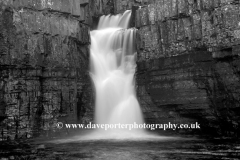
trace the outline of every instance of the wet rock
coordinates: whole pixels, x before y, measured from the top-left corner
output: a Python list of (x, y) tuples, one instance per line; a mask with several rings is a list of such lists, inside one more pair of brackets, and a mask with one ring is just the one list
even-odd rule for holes
[(32, 155), (33, 154), (36, 154), (38, 151), (35, 149), (31, 150)]
[(39, 145), (35, 148), (39, 150), (40, 149), (45, 149), (45, 145), (43, 144)]
[(240, 146), (236, 146), (235, 149), (240, 150)]
[(238, 101), (238, 97), (240, 93), (238, 89), (239, 85), (239, 66), (237, 63), (239, 60), (238, 48), (239, 44), (239, 38), (238, 34), (239, 26), (238, 24), (239, 20), (238, 12), (239, 4), (232, 1), (210, 1), (206, 0), (200, 1), (187, 1), (183, 0), (177, 1), (174, 0), (168, 1), (161, 0), (136, 11), (135, 22), (137, 28), (139, 29), (137, 33), (137, 50), (138, 54), (137, 65), (137, 74), (138, 96), (147, 122), (152, 123), (162, 123), (171, 121), (177, 123), (190, 123), (196, 121), (202, 123), (202, 131), (215, 134), (224, 134), (230, 136), (238, 135), (240, 120), (238, 114), (240, 105)]
[(14, 160), (16, 158), (14, 156), (10, 156), (9, 159), (10, 160)]
[[(5, 118), (1, 123), (0, 129), (1, 133), (0, 137), (4, 140), (9, 139), (13, 140), (18, 139), (29, 138), (41, 135), (51, 136), (51, 133), (61, 132), (55, 126), (60, 116), (66, 122), (79, 122), (83, 119), (92, 119), (92, 107), (87, 107), (91, 102), (91, 89), (90, 78), (88, 74), (89, 53), (88, 48), (90, 41), (88, 20), (85, 16), (89, 15), (90, 11), (86, 8), (84, 14), (80, 12), (80, 2), (79, 0), (69, 1), (44, 0), (24, 1), (26, 0), (12, 1), (0, 1), (1, 5), (0, 12), (0, 100), (0, 116)], [(88, 1), (84, 1), (83, 7), (88, 7)], [(77, 112), (81, 113), (81, 117), (77, 117)], [(84, 17), (84, 23), (80, 18)]]

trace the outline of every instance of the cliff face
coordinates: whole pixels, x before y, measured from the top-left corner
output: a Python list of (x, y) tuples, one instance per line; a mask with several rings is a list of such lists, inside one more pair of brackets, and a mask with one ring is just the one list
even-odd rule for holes
[[(197, 122), (201, 124), (201, 131), (207, 133), (230, 135), (235, 135), (239, 133), (240, 115), (239, 97), (240, 97), (239, 83), (240, 73), (240, 60), (239, 56), (240, 32), (239, 5), (238, 1), (230, 0), (159, 0), (136, 11), (135, 20), (135, 24), (138, 29), (137, 40), (138, 59), (137, 62), (137, 81), (138, 87), (137, 92), (144, 114), (146, 121), (150, 123), (166, 123), (170, 122), (187, 124)], [(184, 130), (187, 132), (191, 130)]]
[(0, 0), (0, 89), (0, 113), (1, 123), (0, 128), (3, 138), (25, 137), (29, 137), (41, 135), (52, 136), (61, 131), (56, 128), (56, 122), (71, 123), (86, 123), (93, 120), (93, 102), (91, 82), (88, 72), (89, 62), (89, 46), (90, 42), (89, 33), (91, 20), (88, 1), (70, 0), (72, 1), (64, 0)]
[[(137, 94), (147, 123), (192, 123), (199, 122), (203, 132), (207, 133), (233, 135), (239, 133), (240, 113), (239, 101), (240, 93), (240, 61), (239, 56), (240, 46), (239, 3), (235, 0), (95, 0), (0, 0), (0, 129), (3, 139), (18, 137), (29, 137), (41, 135), (52, 136), (68, 133), (66, 130), (59, 130), (55, 127), (57, 122), (72, 123), (87, 123), (93, 120), (93, 94), (92, 83), (89, 76), (89, 46), (90, 42), (89, 31), (97, 25), (98, 19), (101, 15), (121, 13), (128, 9), (132, 9), (132, 26), (138, 28), (136, 43), (138, 53), (136, 78), (137, 84)], [(192, 130), (178, 130), (187, 132)]]

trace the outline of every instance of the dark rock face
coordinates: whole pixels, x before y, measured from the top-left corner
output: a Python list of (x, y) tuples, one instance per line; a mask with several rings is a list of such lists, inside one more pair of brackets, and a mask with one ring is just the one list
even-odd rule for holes
[(199, 122), (203, 132), (215, 134), (236, 135), (239, 133), (240, 117), (240, 105), (239, 101), (240, 93), (239, 86), (240, 74), (239, 41), (240, 23), (239, 14), (239, 3), (232, 0), (222, 1), (218, 0), (214, 1), (210, 0), (160, 0), (136, 11), (136, 18), (135, 24), (138, 29), (137, 40), (138, 59), (137, 62), (137, 92), (144, 114), (146, 121), (150, 123), (186, 123)]
[(0, 131), (2, 139), (18, 137), (29, 137), (41, 135), (59, 134), (60, 130), (56, 129), (56, 124), (58, 121), (66, 123), (86, 123), (93, 120), (93, 107), (92, 86), (88, 72), (89, 62), (89, 46), (90, 42), (89, 31), (89, 23), (91, 22), (88, 1), (68, 0), (36, 0), (32, 1), (24, 0), (0, 0), (0, 92)]
[[(90, 42), (89, 31), (97, 22), (101, 15), (122, 13), (128, 9), (132, 9), (132, 25), (139, 29), (136, 38), (136, 44), (138, 53), (136, 78), (137, 84), (137, 94), (144, 113), (145, 120), (149, 123), (192, 123), (199, 122), (201, 126), (201, 131), (205, 133), (228, 135), (235, 135), (239, 134), (240, 114), (239, 100), (240, 94), (240, 74), (239, 43), (240, 35), (239, 2), (234, 0), (91, 0), (0, 0), (0, 127), (1, 139), (12, 138), (39, 136), (37, 135), (53, 136), (64, 133), (56, 128), (56, 122), (73, 123), (87, 123), (93, 120), (93, 90), (89, 74), (89, 46)], [(180, 131), (198, 131), (189, 129)], [(142, 6), (140, 10), (138, 6)]]

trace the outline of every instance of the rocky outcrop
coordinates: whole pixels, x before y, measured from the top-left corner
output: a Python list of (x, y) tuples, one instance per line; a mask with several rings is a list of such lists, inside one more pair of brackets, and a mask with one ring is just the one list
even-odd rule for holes
[[(147, 6), (140, 8), (136, 11), (135, 25), (139, 29), (137, 35), (137, 49), (138, 53), (137, 68), (137, 90), (139, 99), (147, 122), (152, 123), (165, 123), (167, 122), (187, 124), (197, 122), (201, 123), (201, 129), (199, 132), (224, 135), (236, 135), (239, 133), (240, 117), (240, 108), (239, 99), (240, 95), (239, 70), (240, 72), (239, 56), (240, 32), (239, 5), (238, 1), (230, 0), (164, 0), (159, 0)], [(189, 130), (178, 130), (188, 132)]]
[(0, 0), (0, 78), (0, 117), (1, 123), (0, 128), (1, 138), (22, 138), (41, 135), (54, 136), (62, 132), (55, 127), (58, 121), (65, 123), (77, 123), (86, 123), (92, 120), (93, 116), (92, 95), (91, 81), (88, 73), (89, 59), (89, 47), (90, 41), (89, 34), (91, 21), (88, 1), (72, 0)]

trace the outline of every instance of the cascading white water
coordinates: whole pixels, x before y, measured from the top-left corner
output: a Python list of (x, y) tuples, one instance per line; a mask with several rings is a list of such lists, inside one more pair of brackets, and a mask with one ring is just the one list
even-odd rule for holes
[(91, 31), (91, 76), (94, 82), (96, 91), (95, 118), (95, 122), (98, 124), (135, 124), (133, 123), (141, 124), (143, 123), (143, 119), (140, 107), (136, 97), (135, 91), (134, 78), (136, 64), (135, 59), (135, 52), (134, 41), (136, 29), (127, 29), (131, 15), (131, 11), (126, 11), (123, 15), (109, 16), (102, 16), (100, 19), (99, 25), (97, 30)]
[[(91, 62), (91, 70), (90, 74), (94, 82), (96, 91), (95, 118), (95, 124), (117, 124), (138, 124), (142, 126), (144, 122), (140, 107), (136, 97), (135, 90), (134, 77), (136, 64), (135, 59), (135, 51), (134, 42), (136, 29), (127, 29), (131, 14), (131, 11), (126, 11), (123, 15), (109, 16), (102, 16), (97, 30), (91, 31), (91, 54), (90, 58)], [(130, 128), (120, 129), (111, 129), (105, 130), (105, 128), (101, 130), (94, 130), (78, 136), (67, 139), (52, 141), (56, 143), (74, 142), (84, 140), (114, 139), (121, 140), (136, 140), (140, 141), (145, 140), (151, 141), (171, 139), (173, 137), (168, 137), (158, 136), (147, 132), (142, 128), (128, 130)]]

